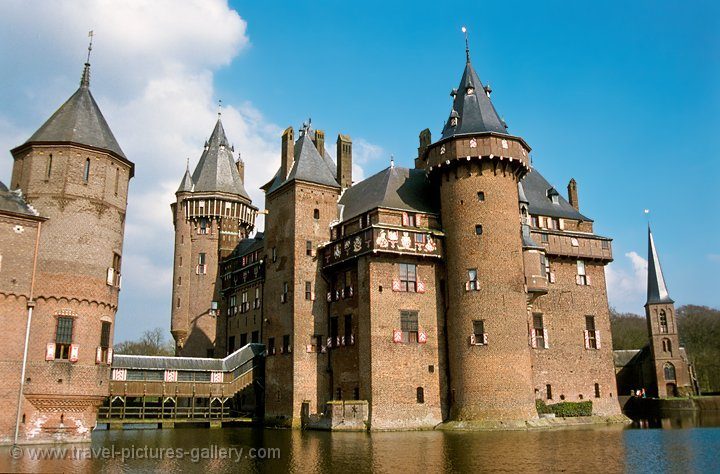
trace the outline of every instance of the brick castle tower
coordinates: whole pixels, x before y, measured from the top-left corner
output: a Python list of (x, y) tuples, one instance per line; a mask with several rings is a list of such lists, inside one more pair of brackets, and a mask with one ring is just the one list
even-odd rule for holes
[[(20, 415), (20, 437), (32, 441), (88, 439), (95, 422), (96, 407), (107, 397), (109, 368), (112, 358), (112, 341), (121, 281), (121, 264), (128, 186), (135, 168), (119, 146), (90, 91), (90, 65), (87, 61), (83, 72), (80, 87), (25, 143), (11, 150), (14, 162), (10, 187), (21, 191), (26, 201), (44, 220), (35, 249), (37, 264), (30, 286), (32, 298), (26, 304), (34, 309), (27, 352), (28, 356)], [(26, 319), (18, 314), (14, 323), (2, 326), (16, 335), (19, 356), (13, 359), (10, 379), (19, 378)], [(33, 248), (18, 247), (7, 259), (24, 258), (33, 254)], [(15, 391), (12, 402), (3, 405), (15, 407), (17, 396)], [(21, 269), (29, 275), (34, 266)], [(12, 410), (13, 427), (16, 413)]]
[[(522, 138), (510, 135), (490, 100), (490, 89), (482, 84), (471, 63), (468, 49), (466, 65), (458, 88), (452, 91), (453, 106), (440, 140), (431, 144), (427, 133), (424, 141), (421, 133), (421, 154), (416, 164), (426, 169), (439, 191), (446, 250), (447, 288), (447, 327), (451, 418), (458, 420), (530, 419), (536, 417), (530, 348), (527, 343), (528, 314), (525, 288), (518, 183), (529, 170), (529, 147)], [(482, 345), (468, 344), (468, 333), (492, 334), (493, 343)]]
[(188, 168), (176, 193), (177, 201), (171, 205), (175, 232), (175, 239), (171, 331), (176, 343), (176, 355), (203, 357), (213, 357), (217, 329), (216, 320), (220, 307), (220, 285), (218, 272), (220, 261), (231, 253), (238, 243), (253, 229), (257, 211), (244, 187), (244, 164), (240, 158), (234, 159), (234, 150), (227, 138), (219, 116), (216, 124), (192, 175)]
[(678, 396), (681, 391), (690, 393), (692, 391), (690, 377), (686, 362), (681, 355), (674, 303), (668, 292), (651, 230), (648, 226), (648, 268), (647, 301), (645, 307), (652, 359), (654, 366), (654, 384), (649, 390), (651, 396), (666, 397)]

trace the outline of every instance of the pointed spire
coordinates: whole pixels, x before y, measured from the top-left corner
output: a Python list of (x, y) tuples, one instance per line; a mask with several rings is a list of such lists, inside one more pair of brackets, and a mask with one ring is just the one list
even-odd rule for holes
[(89, 38), (90, 38), (88, 48), (87, 58), (85, 62), (80, 84), (82, 88), (89, 88), (90, 78), (90, 57), (92, 49), (92, 44), (94, 33), (91, 29), (88, 34)]
[(470, 64), (470, 58), (469, 41), (467, 31), (467, 29), (464, 25), (461, 29), (465, 36), (466, 54), (466, 62)]
[(662, 303), (673, 303), (674, 301), (670, 298), (662, 271), (657, 251), (655, 246), (654, 239), (648, 223), (648, 272), (647, 295), (647, 301), (646, 305)]

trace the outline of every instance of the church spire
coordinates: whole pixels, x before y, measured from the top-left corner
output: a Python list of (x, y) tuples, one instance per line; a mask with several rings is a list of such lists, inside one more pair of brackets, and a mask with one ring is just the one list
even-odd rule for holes
[(666, 286), (654, 240), (650, 227), (648, 226), (648, 272), (647, 295), (647, 301), (646, 305), (662, 303), (671, 303), (675, 302), (670, 297)]

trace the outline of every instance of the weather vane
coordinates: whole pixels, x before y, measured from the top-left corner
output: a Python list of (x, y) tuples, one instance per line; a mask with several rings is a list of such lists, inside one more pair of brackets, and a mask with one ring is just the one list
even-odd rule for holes
[(469, 43), (467, 31), (467, 28), (464, 26), (462, 26), (461, 30), (463, 33), (465, 37), (466, 49), (466, 54), (467, 62), (470, 62)]
[(91, 29), (88, 33), (88, 37), (90, 38), (89, 43), (87, 57), (86, 63), (88, 63), (89, 65), (90, 60), (90, 56), (92, 49), (92, 44), (94, 35), (94, 31), (92, 30)]

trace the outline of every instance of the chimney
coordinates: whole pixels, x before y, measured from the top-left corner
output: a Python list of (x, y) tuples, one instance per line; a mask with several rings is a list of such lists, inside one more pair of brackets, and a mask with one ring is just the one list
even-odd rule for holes
[(242, 182), (244, 183), (244, 172), (245, 166), (244, 168), (244, 163), (240, 157), (238, 157), (238, 159), (235, 163), (238, 173)]
[(316, 130), (314, 136), (313, 142), (319, 153), (321, 157), (324, 157), (325, 149), (324, 138), (325, 140), (324, 132), (320, 130)]
[(292, 127), (288, 127), (282, 134), (281, 159), (281, 163), (280, 174), (283, 180), (286, 178), (292, 166), (294, 159), (294, 132)]
[(571, 205), (577, 210), (579, 210), (578, 193), (576, 180), (575, 182), (574, 178), (569, 181), (567, 188), (568, 192), (568, 200)]
[(415, 161), (415, 169), (425, 168), (425, 159), (424, 155), (431, 142), (431, 131), (427, 128), (420, 132), (419, 137), (418, 157)]
[(337, 140), (337, 152), (336, 156), (337, 160), (337, 180), (341, 187), (344, 189), (352, 186), (352, 142), (350, 136), (339, 134)]

